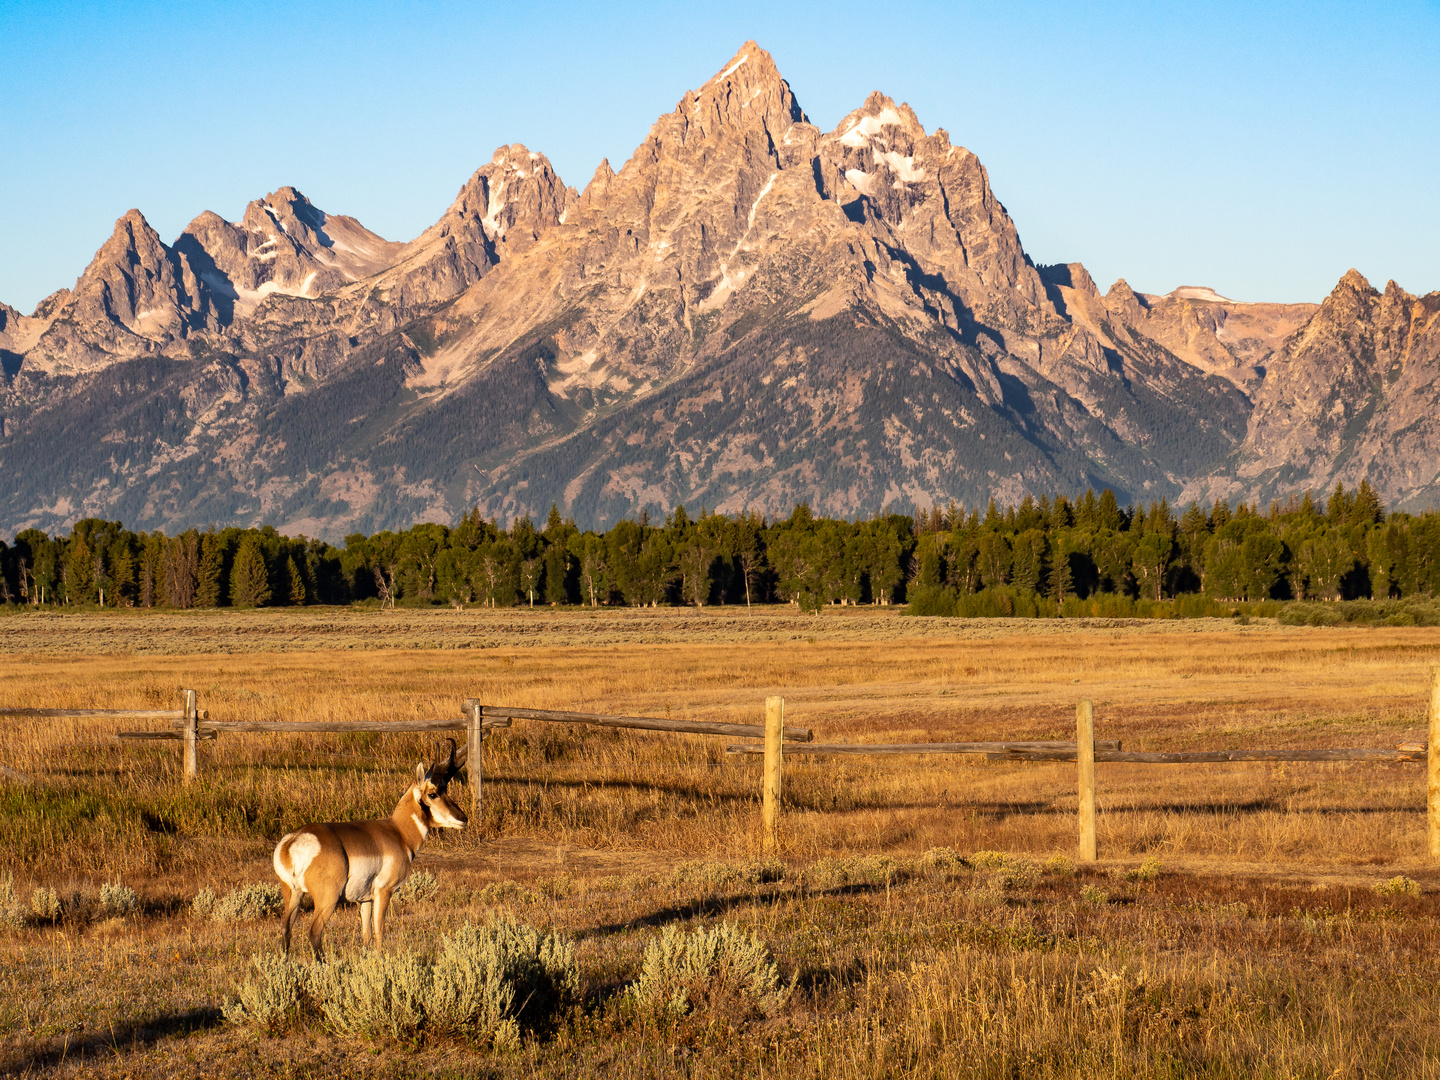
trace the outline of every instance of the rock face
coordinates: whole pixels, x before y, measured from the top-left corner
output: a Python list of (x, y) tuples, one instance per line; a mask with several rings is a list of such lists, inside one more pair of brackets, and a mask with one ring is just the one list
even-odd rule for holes
[(1429, 506), (1440, 500), (1440, 329), (1440, 292), (1416, 299), (1391, 281), (1382, 295), (1353, 268), (1343, 277), (1306, 325), (1287, 338), (1272, 360), (1257, 392), (1244, 443), (1208, 476), (1188, 486), (1193, 493), (1266, 498), (1308, 488), (1323, 489), (1341, 480), (1352, 486), (1365, 478), (1390, 500), (1412, 506)]
[(1107, 485), (1135, 500), (1212, 492), (1249, 498), (1366, 477), (1389, 498), (1428, 499), (1440, 433), (1432, 431), (1437, 296), (1416, 300), (1392, 285), (1383, 297), (1349, 275), (1323, 305), (1239, 304), (1197, 285), (1154, 297), (1118, 282), (1103, 295), (1080, 263), (1034, 267), (978, 159), (878, 91), (828, 133), (812, 125), (767, 52), (748, 42), (720, 72), (659, 119), (618, 173), (603, 161), (582, 193), (564, 185), (544, 156), (517, 144), (498, 149), (433, 226), (408, 244), (392, 243), (284, 188), (250, 204), (238, 224), (204, 213), (168, 248), (132, 210), (71, 291), (60, 290), (27, 318), (0, 306), (0, 353), (6, 379), (0, 461), (17, 483), (0, 500), (0, 532), (99, 514), (143, 526), (264, 521), (324, 536), (452, 517), (471, 504), (502, 517), (560, 507), (588, 525), (684, 503), (783, 513), (801, 499), (832, 515)]
[(266, 297), (273, 294), (310, 298), (335, 292), (350, 282), (371, 276), (393, 264), (404, 246), (386, 241), (350, 217), (326, 215), (292, 187), (284, 187), (260, 200), (249, 203), (239, 224), (232, 224), (208, 210), (191, 222), (174, 246), (197, 268), (202, 282), (220, 308), (222, 325), (228, 325), (238, 315), (251, 315)]

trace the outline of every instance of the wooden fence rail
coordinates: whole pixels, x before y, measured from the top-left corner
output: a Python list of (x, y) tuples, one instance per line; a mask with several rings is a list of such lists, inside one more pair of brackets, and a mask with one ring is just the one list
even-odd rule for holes
[[(578, 712), (527, 709), (514, 707), (483, 705), (483, 715), (487, 718), (509, 718), (568, 723), (581, 723), (605, 727), (660, 731), (665, 732), (764, 738), (767, 734), (765, 725), (673, 720), (647, 717), (617, 716)], [(783, 727), (783, 740), (808, 743), (814, 736), (809, 728)]]
[[(761, 845), (768, 853), (779, 849), (782, 796), (782, 762), (784, 755), (851, 755), (984, 754), (989, 761), (1076, 762), (1078, 774), (1079, 857), (1084, 861), (1096, 860), (1096, 801), (1095, 768), (1096, 763), (1191, 764), (1235, 762), (1321, 762), (1376, 761), (1427, 763), (1427, 821), (1430, 856), (1440, 860), (1440, 667), (1433, 670), (1426, 744), (1406, 743), (1390, 748), (1272, 749), (1163, 752), (1124, 751), (1119, 740), (1095, 740), (1093, 706), (1087, 698), (1077, 704), (1076, 739), (894, 744), (814, 744), (810, 728), (784, 726), (784, 698), (772, 697), (765, 701), (765, 724), (735, 724), (486, 705), (477, 699), (464, 699), (461, 718), (385, 721), (210, 721), (208, 712), (197, 708), (195, 690), (185, 690), (182, 710), (62, 710), (0, 707), (0, 716), (26, 718), (115, 718), (176, 720), (171, 730), (119, 732), (115, 737), (124, 740), (179, 740), (184, 743), (183, 772), (187, 783), (198, 774), (197, 743), (216, 739), (220, 732), (245, 733), (465, 733), (472, 814), (480, 814), (483, 776), (482, 743), (484, 732), (509, 727), (518, 719), (627, 729), (764, 739), (760, 742), (726, 746), (727, 756), (764, 756), (761, 789)], [(0, 776), (27, 783), (30, 778), (0, 765)]]
[[(901, 755), (924, 754), (986, 754), (1002, 759), (1008, 758), (1008, 752), (1042, 751), (1070, 752), (1072, 761), (1077, 743), (1073, 741), (1016, 741), (1012, 742), (980, 742), (881, 744), (822, 744), (787, 746), (781, 751), (786, 755)], [(764, 744), (740, 744), (725, 747), (728, 755), (762, 755), (765, 751)], [(1120, 750), (1120, 741), (1096, 742), (1097, 748), (1102, 746), (1111, 751)]]

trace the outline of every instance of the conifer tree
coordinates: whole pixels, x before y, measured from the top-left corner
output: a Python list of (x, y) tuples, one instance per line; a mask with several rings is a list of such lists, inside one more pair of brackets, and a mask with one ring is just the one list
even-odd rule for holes
[(306, 601), (306, 591), (302, 575), (293, 556), (287, 556), (286, 573), (288, 588), (288, 602), (294, 606), (303, 606)]
[(1073, 594), (1073, 579), (1070, 567), (1068, 553), (1058, 549), (1054, 552), (1051, 562), (1051, 569), (1047, 586), (1047, 593), (1057, 606), (1057, 613), (1063, 614), (1063, 603), (1066, 597)]
[(263, 606), (269, 602), (271, 594), (265, 560), (257, 538), (250, 536), (243, 541), (236, 556), (231, 572), (231, 599), (234, 606), (244, 608)]
[(223, 595), (221, 578), (223, 570), (223, 540), (212, 530), (203, 535), (195, 598), (196, 607), (214, 608), (219, 606)]

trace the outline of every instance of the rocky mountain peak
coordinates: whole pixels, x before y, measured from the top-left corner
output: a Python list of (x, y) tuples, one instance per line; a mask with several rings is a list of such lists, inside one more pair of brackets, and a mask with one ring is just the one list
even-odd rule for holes
[(546, 156), (517, 143), (498, 147), (488, 162), (480, 167), (461, 188), (452, 204), (435, 224), (403, 248), (397, 263), (380, 279), (391, 301), (406, 309), (449, 300), (483, 278), (495, 266), (528, 250), (549, 230), (562, 222), (580, 197), (559, 178)]
[(790, 123), (808, 123), (807, 118), (775, 64), (772, 56), (753, 41), (747, 41), (718, 74), (683, 98), (676, 110), (688, 112), (690, 121), (705, 131), (715, 123), (745, 126), (761, 120), (770, 130), (782, 132)]
[(607, 158), (602, 158), (601, 163), (597, 167), (591, 179), (579, 196), (577, 207), (582, 211), (603, 199), (616, 175)]
[(1104, 306), (1113, 313), (1136, 319), (1142, 318), (1149, 305), (1144, 297), (1130, 286), (1125, 279), (1119, 278), (1104, 295)]

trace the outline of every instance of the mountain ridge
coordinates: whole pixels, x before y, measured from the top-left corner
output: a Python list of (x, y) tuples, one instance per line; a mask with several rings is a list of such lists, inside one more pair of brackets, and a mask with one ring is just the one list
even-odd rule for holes
[(0, 305), (0, 353), (5, 375), (0, 462), (16, 482), (0, 503), (0, 528), (57, 527), (86, 514), (129, 513), (137, 526), (268, 522), (325, 536), (455, 517), (472, 505), (498, 517), (543, 513), (553, 501), (590, 524), (686, 502), (783, 514), (801, 500), (834, 515), (1109, 485), (1127, 498), (1260, 497), (1366, 479), (1395, 504), (1433, 499), (1440, 431), (1426, 419), (1436, 394), (1438, 294), (1416, 299), (1393, 284), (1382, 295), (1352, 271), (1322, 304), (1238, 304), (1201, 285), (1142, 295), (1121, 279), (1103, 294), (1080, 262), (1036, 267), (979, 159), (878, 90), (827, 133), (812, 124), (768, 53), (748, 41), (718, 73), (660, 117), (618, 172), (603, 160), (582, 192), (564, 184), (544, 155), (511, 143), (476, 170), (438, 221), (409, 243), (390, 242), (286, 186), (250, 203), (237, 224), (205, 211), (167, 246), (136, 210), (125, 214), (80, 278), (26, 316)]

